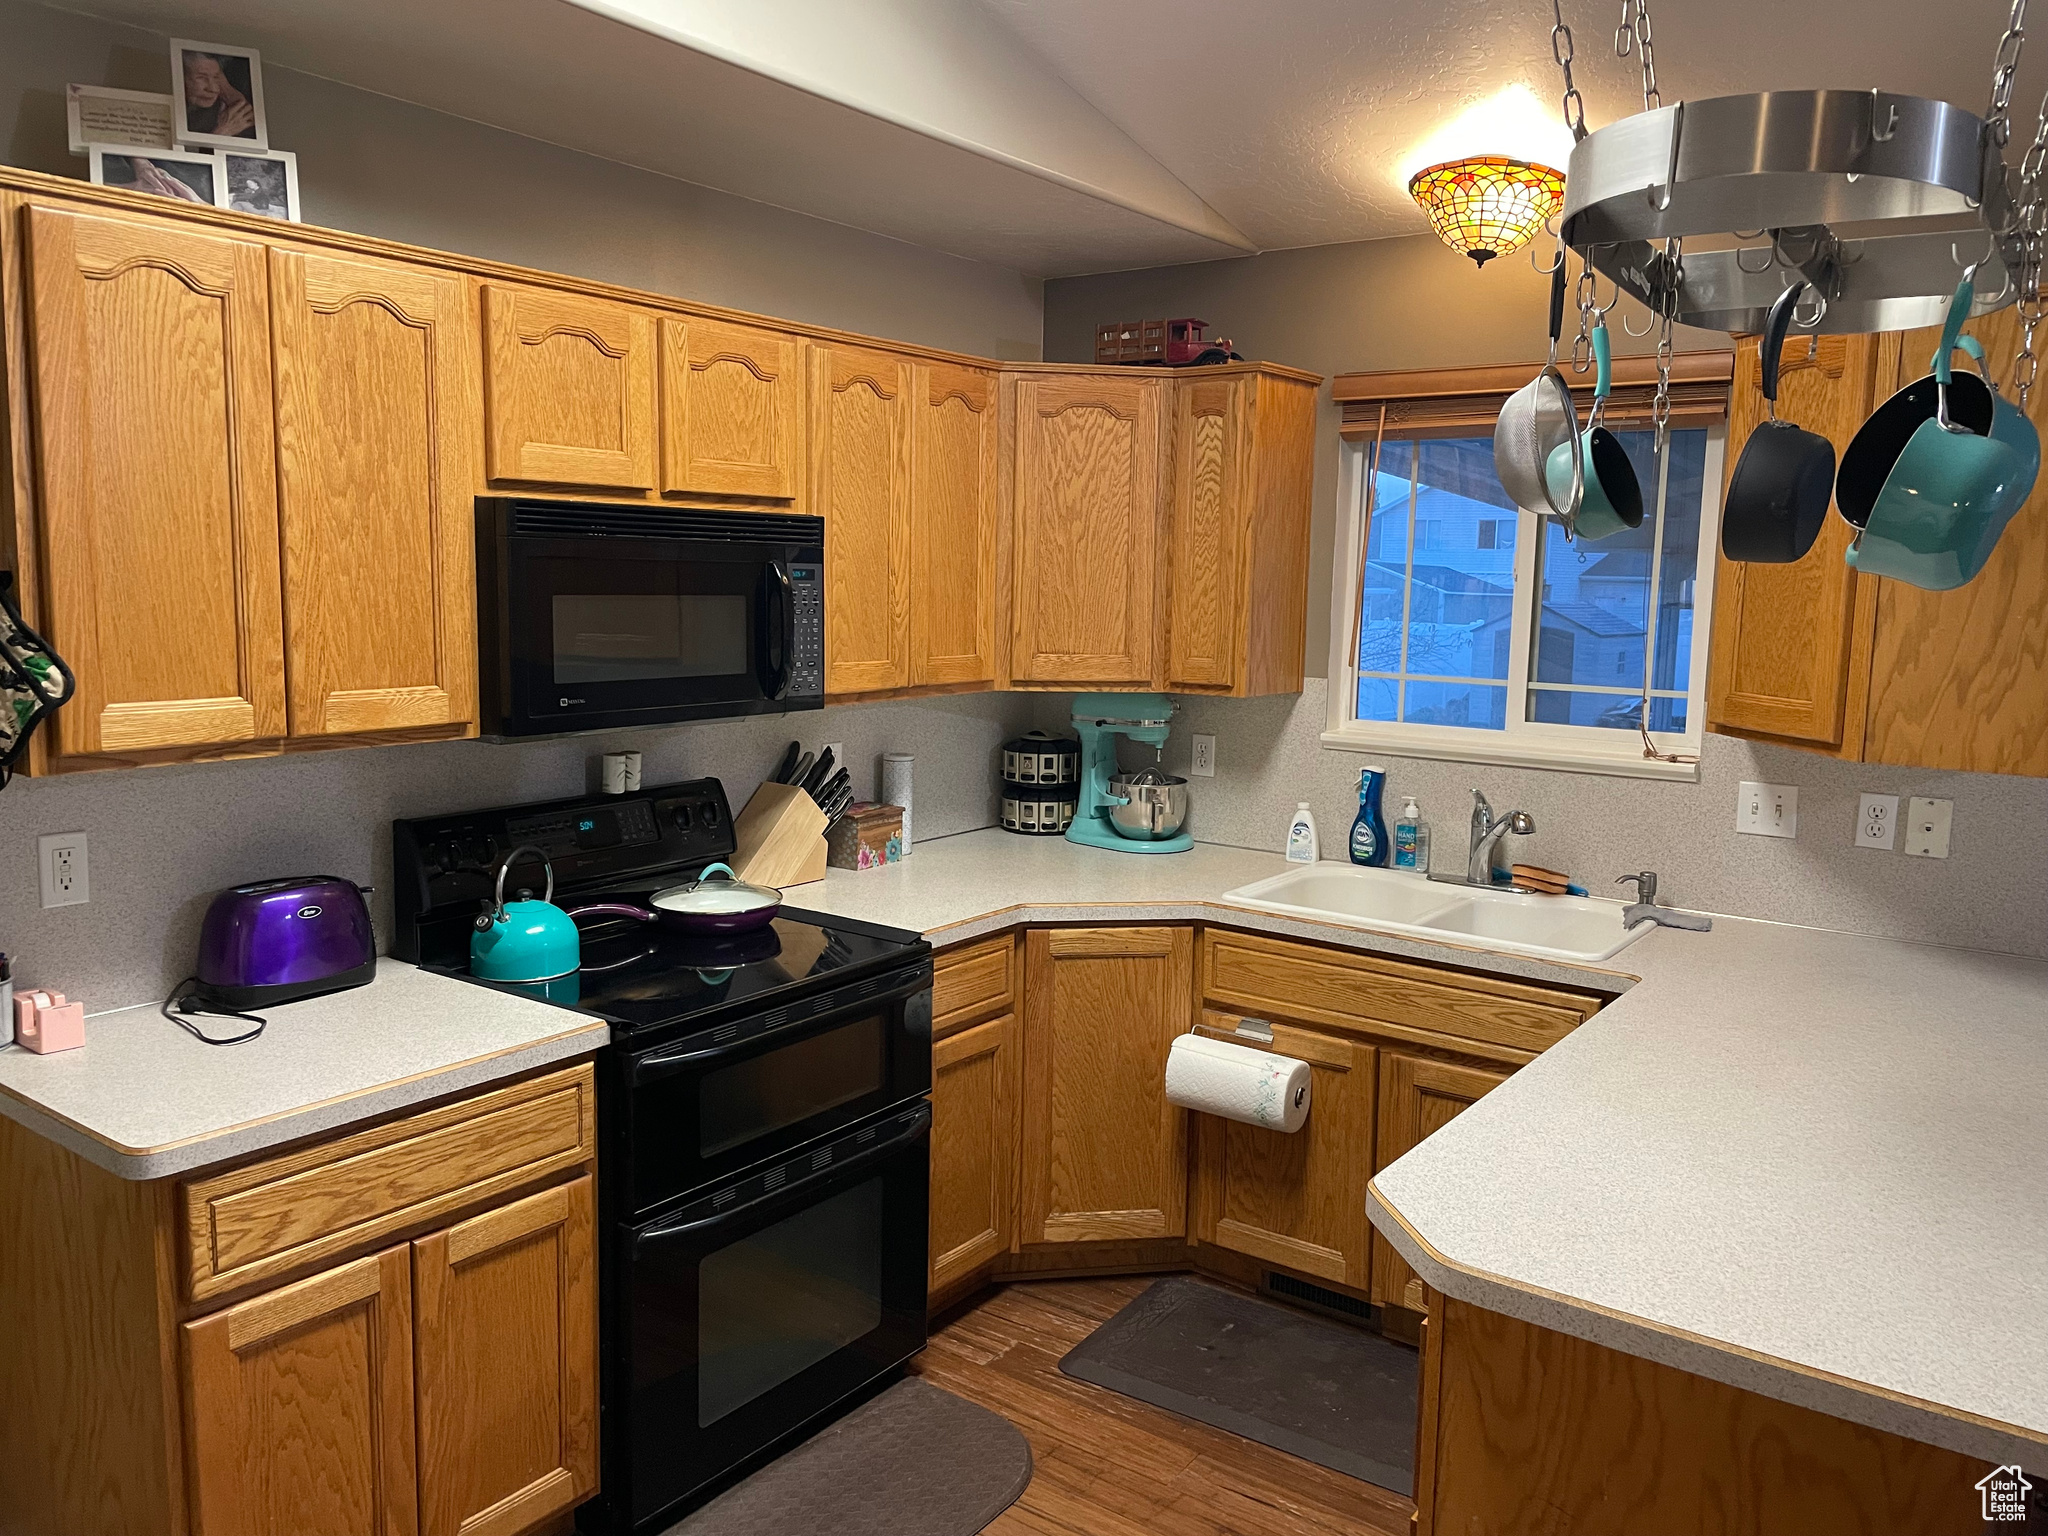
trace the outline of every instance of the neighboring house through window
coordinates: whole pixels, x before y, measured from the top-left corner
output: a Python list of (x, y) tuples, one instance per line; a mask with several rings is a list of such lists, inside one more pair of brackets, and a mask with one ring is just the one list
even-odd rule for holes
[(1495, 474), (1491, 430), (1499, 402), (1534, 369), (1453, 370), (1424, 374), (1343, 376), (1337, 385), (1346, 413), (1327, 744), (1367, 750), (1675, 777), (1695, 777), (1705, 677), (1705, 617), (1710, 609), (1730, 353), (1684, 355), (1665, 454), (1657, 455), (1644, 359), (1622, 364), (1631, 387), (1618, 389), (1607, 416), (1637, 473), (1647, 513), (1642, 526), (1594, 543), (1567, 540), (1556, 520), (1515, 507)]

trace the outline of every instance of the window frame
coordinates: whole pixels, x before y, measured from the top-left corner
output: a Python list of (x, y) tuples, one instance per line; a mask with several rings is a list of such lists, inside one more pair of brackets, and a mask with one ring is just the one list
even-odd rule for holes
[[(1321, 744), (1340, 750), (1697, 783), (1704, 725), (1707, 665), (1723, 499), (1727, 430), (1724, 421), (1689, 425), (1707, 432), (1698, 556), (1694, 580), (1694, 628), (1687, 685), (1687, 730), (1649, 733), (1659, 752), (1685, 759), (1677, 762), (1645, 756), (1640, 734), (1592, 726), (1537, 722), (1526, 719), (1531, 694), (1537, 594), (1539, 590), (1537, 514), (1518, 508), (1507, 688), (1509, 699), (1504, 729), (1356, 720), (1359, 675), (1356, 641), (1363, 542), (1369, 531), (1366, 467), (1374, 442), (1348, 439), (1340, 443), (1337, 528), (1334, 549), (1327, 709)], [(1660, 571), (1665, 523), (1660, 517), (1652, 547), (1651, 572)], [(1446, 433), (1387, 433), (1387, 439), (1421, 441)], [(1653, 634), (1645, 638), (1645, 666), (1654, 650)], [(1626, 690), (1615, 697), (1641, 697), (1641, 690)], [(1653, 594), (1649, 606), (1653, 624), (1658, 605)], [(1656, 504), (1661, 504), (1665, 487), (1656, 487)]]

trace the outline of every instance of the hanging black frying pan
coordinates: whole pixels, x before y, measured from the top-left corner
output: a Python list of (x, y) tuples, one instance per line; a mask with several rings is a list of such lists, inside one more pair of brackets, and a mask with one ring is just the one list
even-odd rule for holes
[(1722, 550), (1730, 560), (1758, 563), (1793, 563), (1809, 552), (1825, 520), (1834, 487), (1835, 455), (1832, 443), (1818, 434), (1776, 417), (1781, 356), (1792, 313), (1806, 284), (1795, 280), (1771, 307), (1760, 355), (1762, 392), (1769, 405), (1769, 416), (1754, 429), (1745, 444), (1730, 484), (1723, 515)]

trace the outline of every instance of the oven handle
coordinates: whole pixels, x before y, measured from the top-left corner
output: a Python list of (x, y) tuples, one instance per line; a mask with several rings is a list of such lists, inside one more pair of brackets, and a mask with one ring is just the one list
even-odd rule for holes
[(774, 702), (786, 698), (791, 678), (794, 646), (794, 603), (791, 579), (784, 563), (776, 559), (766, 565), (765, 583), (772, 599), (772, 616), (764, 615), (763, 669), (760, 684), (765, 697)]
[(777, 1202), (820, 1181), (859, 1170), (926, 1134), (932, 1123), (932, 1108), (928, 1101), (920, 1105), (910, 1123), (900, 1131), (869, 1146), (860, 1153), (709, 1216), (641, 1229), (632, 1235), (631, 1244), (636, 1252), (648, 1243), (694, 1233), (722, 1225), (764, 1205)]
[(840, 1014), (890, 1005), (928, 990), (933, 979), (929, 967), (919, 966), (902, 985), (886, 991), (849, 999), (771, 1030), (714, 1046), (653, 1051), (632, 1061), (631, 1083), (637, 1087), (671, 1074), (677, 1070), (744, 1054), (787, 1036), (814, 1032)]

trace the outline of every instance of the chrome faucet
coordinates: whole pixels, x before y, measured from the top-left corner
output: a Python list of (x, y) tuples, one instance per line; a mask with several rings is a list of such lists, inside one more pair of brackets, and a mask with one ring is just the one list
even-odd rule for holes
[(1624, 930), (1631, 929), (1645, 920), (1661, 926), (1694, 931), (1711, 931), (1711, 919), (1699, 914), (1680, 912), (1657, 904), (1658, 876), (1653, 870), (1617, 877), (1617, 884), (1635, 883), (1638, 899), (1624, 908), (1622, 919)]
[(1484, 887), (1495, 885), (1493, 857), (1499, 844), (1506, 834), (1528, 835), (1535, 831), (1535, 821), (1525, 811), (1511, 811), (1497, 817), (1483, 792), (1474, 788), (1467, 867), (1462, 877), (1454, 875), (1431, 875), (1433, 879)]

